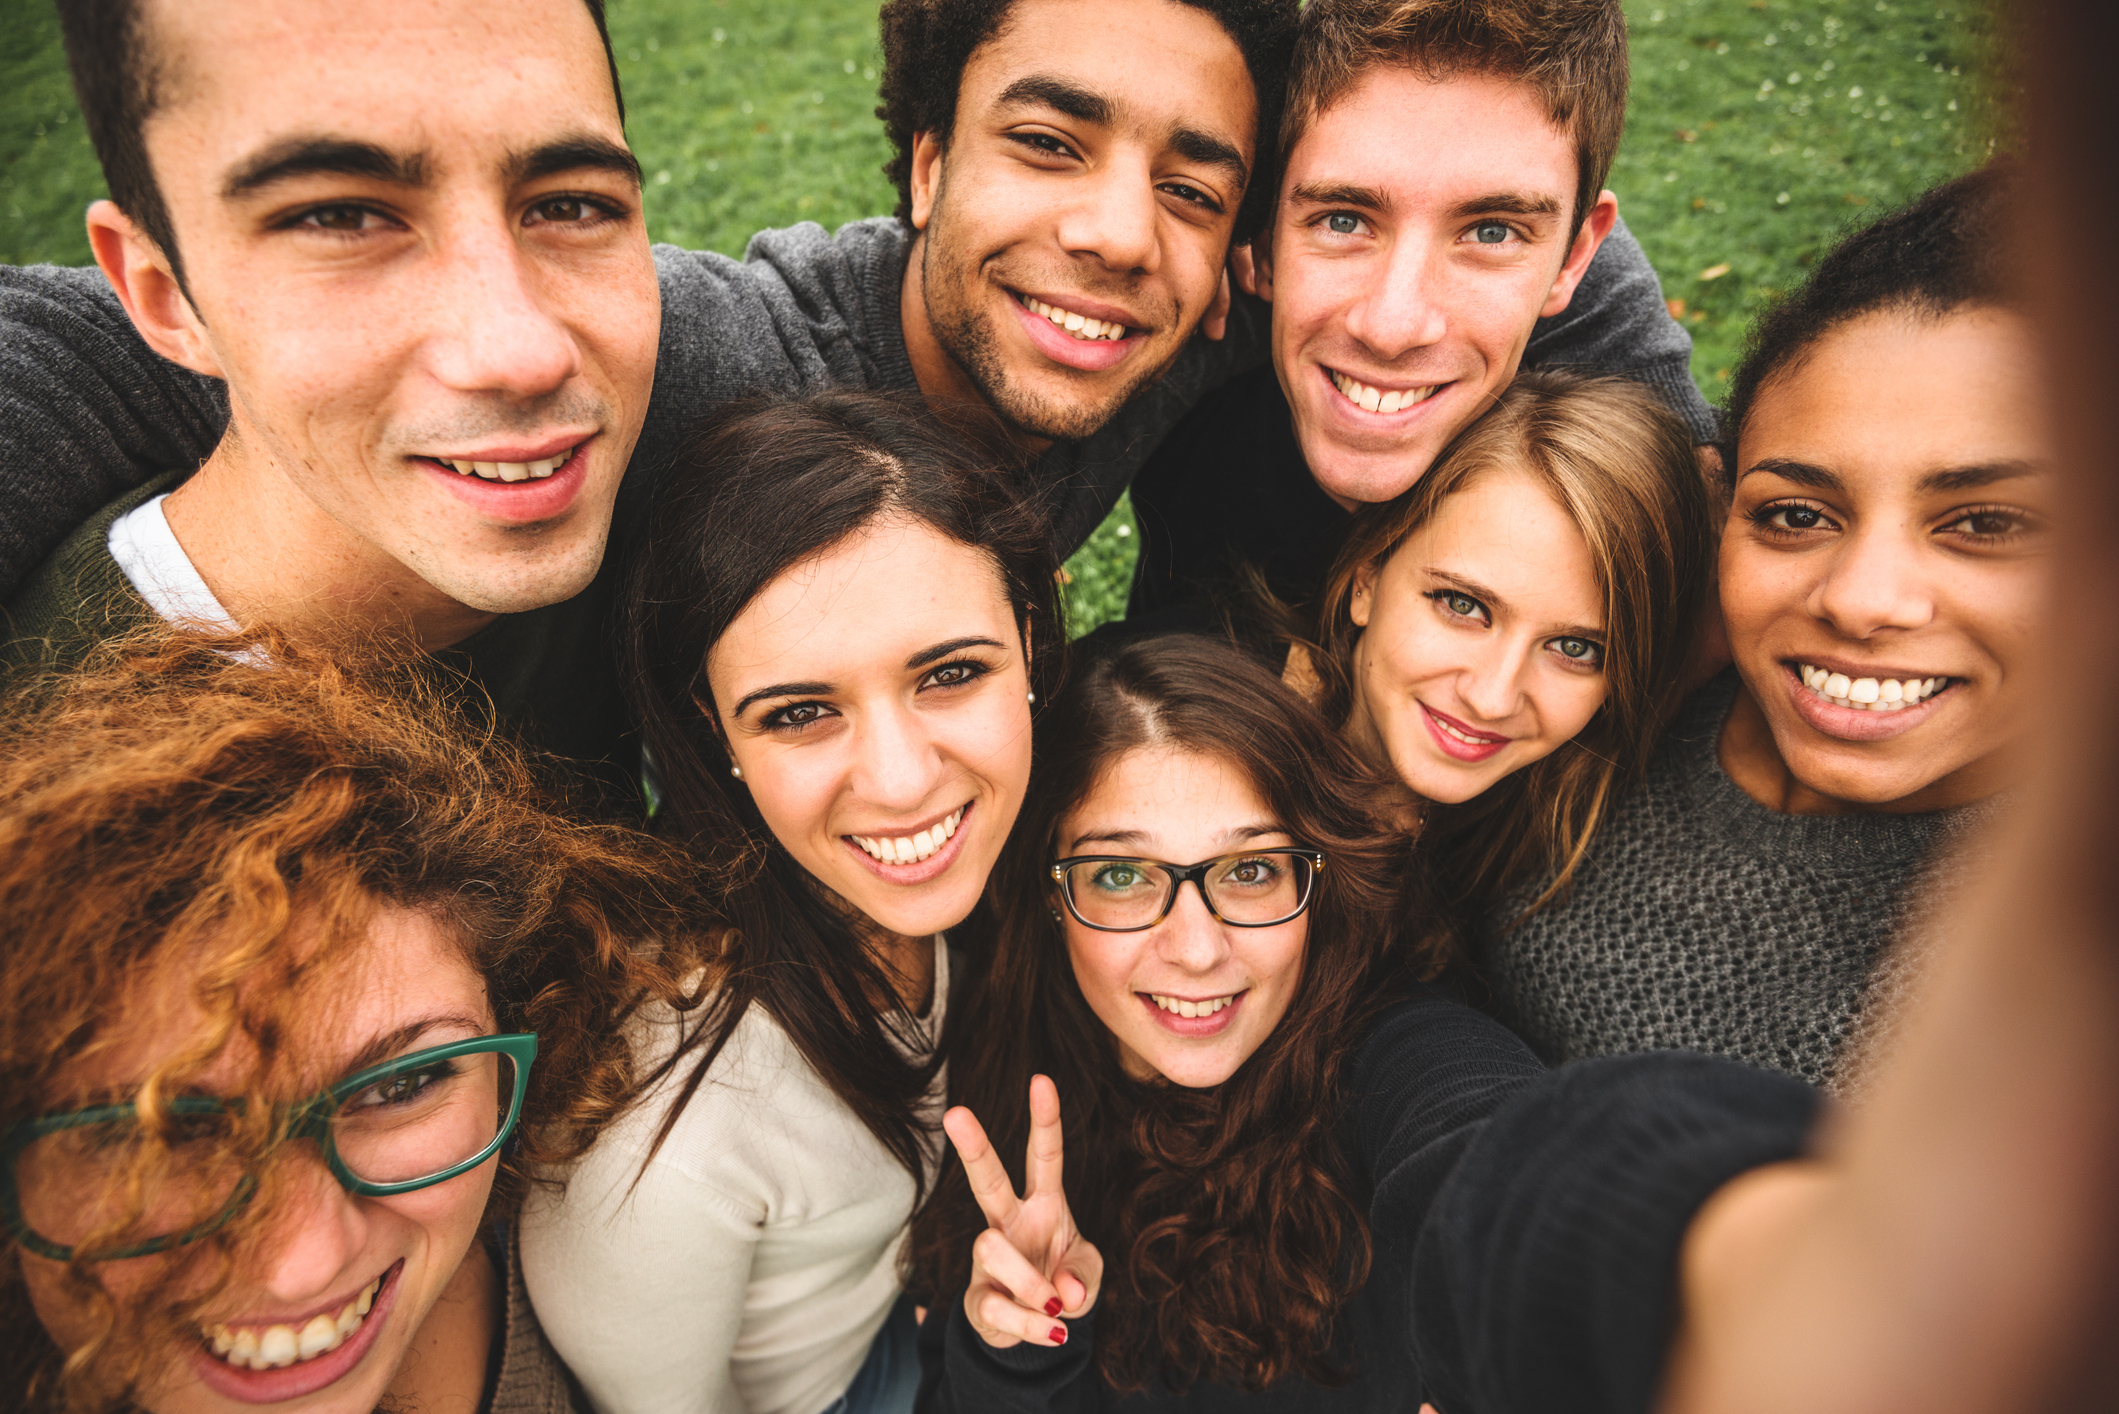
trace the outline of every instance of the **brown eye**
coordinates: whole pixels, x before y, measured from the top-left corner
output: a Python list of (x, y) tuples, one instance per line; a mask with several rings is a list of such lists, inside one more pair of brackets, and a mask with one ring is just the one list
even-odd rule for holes
[(540, 203), (536, 209), (540, 218), (549, 222), (565, 224), (583, 222), (593, 214), (587, 203), (579, 198), (571, 197), (558, 197)]
[(340, 232), (358, 232), (364, 228), (371, 213), (365, 208), (354, 206), (336, 206), (318, 209), (307, 214), (304, 222), (315, 228)]

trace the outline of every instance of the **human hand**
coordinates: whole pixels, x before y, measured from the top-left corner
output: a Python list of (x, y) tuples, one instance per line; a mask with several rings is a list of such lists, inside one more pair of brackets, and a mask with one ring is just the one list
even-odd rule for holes
[(1066, 1202), (1061, 1183), (1063, 1148), (1059, 1102), (1053, 1081), (1039, 1074), (1030, 1083), (1031, 1130), (1026, 1149), (1026, 1189), (1020, 1199), (977, 1118), (965, 1106), (952, 1107), (944, 1117), (944, 1128), (963, 1161), (974, 1197), (990, 1223), (974, 1244), (972, 1277), (963, 1302), (973, 1328), (991, 1347), (1006, 1348), (1025, 1341), (1053, 1348), (1065, 1344), (1068, 1331), (1056, 1319), (1082, 1316), (1093, 1306), (1099, 1291), (1103, 1264), (1098, 1248), (1081, 1237)]

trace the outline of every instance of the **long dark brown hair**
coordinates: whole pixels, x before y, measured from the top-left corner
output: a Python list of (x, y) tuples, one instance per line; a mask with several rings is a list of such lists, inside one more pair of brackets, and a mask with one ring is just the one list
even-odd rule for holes
[(927, 1127), (917, 1116), (938, 1061), (908, 1060), (892, 1019), (870, 999), (893, 995), (893, 982), (850, 920), (768, 829), (747, 789), (732, 786), (731, 759), (714, 720), (707, 657), (734, 620), (775, 579), (888, 515), (918, 522), (989, 556), (1023, 627), (1033, 689), (1044, 698), (1063, 658), (1056, 571), (1045, 515), (994, 458), (999, 439), (976, 423), (944, 424), (913, 399), (851, 392), (731, 405), (704, 423), (663, 474), (649, 528), (628, 571), (621, 649), (627, 689), (666, 798), (657, 824), (726, 872), (722, 966), (697, 1024), (655, 1078), (688, 1063), (691, 1069), (655, 1140), (658, 1149), (751, 1005), (760, 1005), (791, 1038), (807, 1062), (924, 1189)]
[[(1407, 905), (1408, 841), (1387, 824), (1385, 786), (1304, 701), (1255, 660), (1211, 639), (1180, 635), (1131, 642), (1091, 661), (1041, 721), (1030, 796), (989, 888), (992, 932), (975, 1008), (964, 1009), (949, 1041), (951, 1098), (975, 1111), (1020, 1182), (1030, 1076), (1051, 1075), (1062, 1101), (1068, 1198), (1081, 1229), (1107, 1256), (1097, 1347), (1104, 1379), (1120, 1388), (1211, 1379), (1256, 1389), (1295, 1373), (1325, 1383), (1344, 1378), (1330, 1358), (1333, 1316), (1365, 1280), (1369, 1252), (1364, 1200), (1336, 1138), (1343, 1070), (1398, 975), (1430, 971), (1432, 960), (1397, 952), (1393, 925)], [(1062, 823), (1116, 757), (1142, 747), (1167, 747), (1221, 758), (1241, 768), (1286, 831), (1328, 857), (1310, 908), (1301, 977), (1281, 1023), (1229, 1081), (1208, 1090), (1133, 1081), (1123, 1073), (1114, 1040), (1085, 1001), (1070, 966), (1048, 872)], [(971, 1243), (986, 1225), (959, 1164), (950, 1163), (914, 1226), (911, 1288), (931, 1304), (952, 1300), (968, 1284)]]

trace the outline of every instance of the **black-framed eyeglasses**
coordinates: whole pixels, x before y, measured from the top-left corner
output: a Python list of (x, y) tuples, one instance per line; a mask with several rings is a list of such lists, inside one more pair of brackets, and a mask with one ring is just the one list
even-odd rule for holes
[[(229, 1155), (228, 1137), (246, 1101), (193, 1096), (169, 1100), (151, 1138), (131, 1102), (23, 1120), (0, 1135), (0, 1219), (22, 1247), (53, 1260), (72, 1261), (81, 1243), (95, 1241), (89, 1260), (116, 1260), (158, 1253), (208, 1236), (234, 1219), (258, 1188), (257, 1176)], [(335, 1179), (351, 1194), (374, 1197), (397, 1195), (438, 1184), (485, 1163), (506, 1143), (518, 1123), (538, 1038), (529, 1032), (478, 1037), (428, 1048), (371, 1066), (302, 1101), (279, 1106), (275, 1143), (313, 1139)]]
[(1195, 883), (1209, 912), (1219, 921), (1235, 927), (1266, 927), (1286, 922), (1304, 913), (1311, 900), (1316, 876), (1324, 870), (1325, 856), (1313, 848), (1290, 846), (1238, 852), (1183, 866), (1151, 859), (1115, 856), (1076, 856), (1055, 861), (1050, 870), (1068, 912), (1083, 925), (1100, 931), (1125, 932), (1145, 930), (1162, 922), (1174, 906), (1179, 887), (1188, 880)]

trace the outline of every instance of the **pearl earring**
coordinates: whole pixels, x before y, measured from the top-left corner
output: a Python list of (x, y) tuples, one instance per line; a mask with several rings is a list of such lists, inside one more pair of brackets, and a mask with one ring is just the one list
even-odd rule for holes
[(743, 772), (740, 766), (736, 765), (732, 765), (730, 769), (730, 774), (735, 778), (739, 780), (743, 779)]
[(1033, 705), (1037, 699), (1034, 690), (1026, 692), (1026, 701)]

